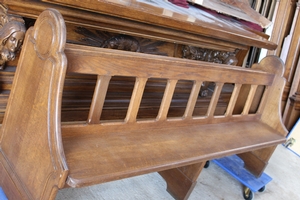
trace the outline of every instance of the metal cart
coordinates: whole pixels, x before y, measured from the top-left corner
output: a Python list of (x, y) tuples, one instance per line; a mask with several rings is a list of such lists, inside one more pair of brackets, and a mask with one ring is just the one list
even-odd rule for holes
[[(252, 200), (254, 197), (254, 193), (257, 192), (262, 192), (265, 190), (266, 186), (272, 179), (271, 177), (264, 173), (258, 178), (253, 175), (248, 171), (244, 168), (244, 163), (242, 159), (241, 159), (236, 155), (226, 157), (222, 158), (213, 160), (214, 164), (215, 163), (223, 169), (240, 182), (245, 186), (243, 193), (244, 199), (247, 200)], [(209, 160), (207, 164), (206, 162), (206, 167), (210, 166), (209, 165)]]

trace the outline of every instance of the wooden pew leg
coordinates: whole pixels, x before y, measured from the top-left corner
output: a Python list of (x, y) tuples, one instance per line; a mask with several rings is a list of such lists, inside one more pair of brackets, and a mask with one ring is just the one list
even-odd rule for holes
[(183, 200), (188, 199), (188, 198), (193, 190), (197, 182), (198, 181), (196, 181), (199, 175), (205, 164), (205, 162), (195, 164), (191, 165), (172, 169), (159, 172), (159, 174), (163, 177), (167, 184), (167, 190), (175, 199), (179, 200)]
[(269, 160), (276, 148), (276, 146), (271, 146), (273, 147), (269, 147), (253, 151), (249, 152), (242, 153), (237, 155), (243, 160), (245, 164), (245, 168), (254, 175), (258, 177), (263, 173), (267, 165)]

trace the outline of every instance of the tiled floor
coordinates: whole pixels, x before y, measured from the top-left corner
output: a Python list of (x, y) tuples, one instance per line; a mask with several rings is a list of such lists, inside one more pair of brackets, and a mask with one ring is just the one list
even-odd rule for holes
[[(140, 200), (144, 199), (151, 200), (170, 200), (174, 199), (165, 191), (166, 185), (163, 179), (156, 173), (146, 175), (112, 182), (89, 187), (76, 189), (64, 189), (59, 192), (56, 200), (108, 200)], [(296, 200), (300, 199), (300, 157), (299, 157), (281, 145), (279, 145), (272, 157), (268, 166), (265, 172), (274, 179), (266, 186), (266, 190), (261, 193), (255, 193), (254, 196), (255, 200)], [(190, 200), (222, 200), (236, 200), (243, 199), (243, 186), (214, 163), (212, 161), (210, 167), (202, 170), (197, 184), (189, 199)]]

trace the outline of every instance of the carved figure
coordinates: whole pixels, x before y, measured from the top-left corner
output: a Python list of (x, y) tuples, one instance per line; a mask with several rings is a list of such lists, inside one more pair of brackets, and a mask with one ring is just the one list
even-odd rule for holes
[(122, 50), (130, 51), (134, 52), (138, 52), (140, 51), (140, 47), (139, 43), (135, 38), (125, 35), (117, 35), (105, 41), (102, 47), (106, 48)]
[(8, 9), (5, 5), (1, 4), (0, 5), (0, 28), (2, 28), (5, 23), (8, 22), (8, 18), (7, 13)]
[(5, 62), (13, 60), (15, 58), (15, 54), (20, 48), (23, 42), (24, 37), (26, 31), (25, 24), (19, 21), (10, 21), (5, 23), (0, 31), (0, 69), (3, 69), (5, 65)]
[(5, 24), (10, 21), (18, 21), (22, 23), (24, 23), (24, 21), (21, 16), (9, 14), (7, 13), (8, 11), (8, 7), (5, 5), (0, 3), (0, 27), (1, 29), (4, 25)]

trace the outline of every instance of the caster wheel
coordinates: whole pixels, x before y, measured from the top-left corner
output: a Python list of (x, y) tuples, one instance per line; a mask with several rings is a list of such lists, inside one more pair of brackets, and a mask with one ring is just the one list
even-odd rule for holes
[(252, 200), (254, 197), (254, 193), (248, 188), (246, 188), (243, 193), (243, 196), (245, 200)]
[(210, 164), (210, 161), (206, 161), (205, 166), (204, 164), (204, 168), (208, 168)]
[(264, 192), (266, 188), (264, 185), (263, 187), (258, 190), (260, 192)]

